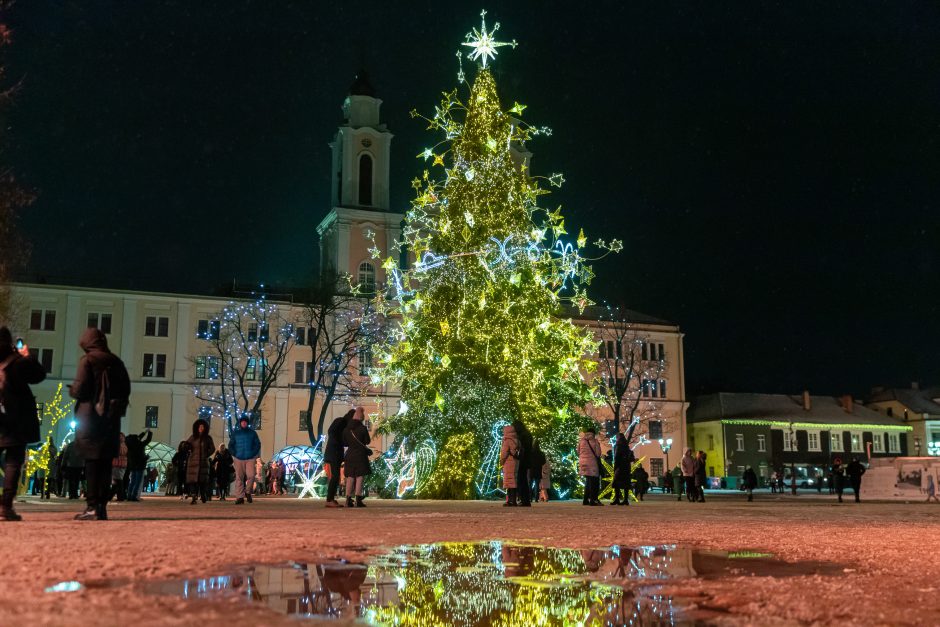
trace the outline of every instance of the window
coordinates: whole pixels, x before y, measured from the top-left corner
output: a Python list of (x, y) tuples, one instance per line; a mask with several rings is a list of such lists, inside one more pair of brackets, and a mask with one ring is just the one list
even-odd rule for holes
[(757, 442), (758, 452), (766, 452), (766, 436), (760, 433), (757, 437)]
[(664, 362), (665, 358), (664, 346), (663, 344), (659, 344), (658, 346), (659, 350), (659, 360)]
[(889, 451), (892, 453), (900, 453), (899, 438), (898, 434), (888, 434)]
[(359, 205), (372, 205), (373, 169), (373, 162), (371, 156), (364, 152), (360, 157), (359, 162), (359, 189)]
[(792, 452), (794, 449), (793, 445), (795, 440), (795, 434), (788, 431), (782, 431), (783, 439), (783, 451), (788, 452)]
[(642, 397), (650, 397), (650, 380), (644, 378), (641, 385), (642, 389)]
[(599, 358), (604, 359), (606, 359), (607, 356), (606, 343), (605, 341), (601, 341), (599, 344)]
[(305, 379), (305, 363), (301, 361), (294, 361), (294, 384), (304, 384), (308, 382), (308, 379)]
[(659, 384), (660, 399), (661, 398), (666, 398), (666, 380), (664, 379), (660, 379)]
[(47, 374), (51, 374), (53, 365), (53, 349), (40, 348), (42, 349), (34, 349), (38, 355), (38, 360), (45, 370)]
[(708, 437), (708, 450), (714, 450), (715, 448), (715, 439), (713, 434), (709, 434)]
[(152, 337), (168, 337), (168, 330), (169, 318), (161, 316), (147, 316), (145, 320), (145, 336)]
[(374, 293), (376, 284), (375, 273), (375, 268), (371, 262), (361, 262), (358, 269), (358, 281), (361, 291), (365, 293)]
[(261, 323), (259, 330), (259, 342), (263, 344), (269, 342), (269, 327), (267, 323)]
[(158, 420), (159, 410), (158, 406), (146, 406), (145, 413), (145, 427), (148, 429), (156, 429), (158, 426)]
[(819, 433), (817, 432), (808, 432), (808, 451), (821, 451)]
[(646, 361), (648, 358), (648, 344), (644, 341), (645, 342), (641, 342), (641, 360)]
[(658, 358), (656, 356), (657, 352), (657, 345), (650, 342), (649, 347), (649, 360), (654, 361)]
[(744, 435), (739, 433), (735, 435), (736, 439), (736, 451), (744, 451)]
[(195, 360), (195, 379), (219, 379), (219, 358), (215, 356), (197, 356)]
[(650, 458), (650, 476), (654, 478), (658, 478), (663, 476), (664, 472), (664, 463), (662, 458)]
[(249, 358), (247, 364), (245, 372), (245, 379), (251, 381), (255, 380), (257, 376), (257, 360), (254, 358)]
[(649, 426), (649, 439), (655, 441), (663, 438), (663, 434), (662, 421), (656, 420), (650, 420), (648, 424)]
[(851, 452), (862, 452), (862, 448), (861, 439), (860, 435), (856, 433), (851, 433)]
[(93, 312), (88, 314), (87, 323), (87, 327), (92, 328), (97, 328), (106, 334), (110, 334), (112, 330), (112, 313), (95, 313)]
[(208, 340), (218, 340), (220, 333), (220, 321), (215, 320), (202, 319), (198, 321), (196, 334), (197, 338)]
[(310, 424), (310, 420), (311, 412), (302, 409), (299, 413), (299, 431), (307, 431)]
[(373, 358), (371, 346), (365, 346), (360, 348), (358, 355), (358, 364), (359, 374), (362, 376), (367, 376), (369, 375), (373, 365)]
[(143, 368), (142, 377), (153, 377), (162, 378), (166, 376), (166, 354), (161, 354), (144, 353), (143, 358)]
[(879, 433), (875, 433), (873, 436), (873, 453), (884, 453), (884, 442), (883, 435)]
[(212, 407), (208, 406), (200, 406), (198, 412), (198, 418), (206, 421), (209, 425), (211, 431), (211, 421), (213, 412)]
[(33, 309), (31, 310), (30, 325), (31, 330), (55, 331), (56, 310)]
[(304, 345), (306, 340), (305, 336), (306, 329), (303, 327), (298, 327), (295, 331), (295, 341), (297, 345)]
[(834, 431), (830, 433), (830, 450), (833, 452), (842, 452), (843, 448), (843, 443), (842, 432), (838, 431)]
[(745, 469), (745, 466), (737, 466), (737, 475), (740, 477), (742, 477), (744, 473)]
[(248, 324), (247, 338), (249, 342), (257, 341), (258, 337), (258, 324), (253, 322)]

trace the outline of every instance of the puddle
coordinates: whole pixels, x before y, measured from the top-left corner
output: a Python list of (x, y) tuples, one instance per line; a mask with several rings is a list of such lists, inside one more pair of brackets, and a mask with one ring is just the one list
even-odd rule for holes
[(683, 610), (684, 600), (660, 594), (661, 585), (689, 577), (716, 578), (756, 575), (776, 577), (811, 574), (837, 574), (842, 571), (835, 565), (779, 562), (767, 553), (702, 551), (672, 546), (615, 547), (596, 550), (559, 549), (497, 541), (478, 543), (445, 543), (399, 547), (357, 563), (340, 560), (240, 567), (216, 577), (146, 584), (146, 592), (190, 599), (224, 600), (238, 599), (263, 605), (276, 612), (302, 618), (331, 619), (358, 619), (368, 624), (429, 625), (694, 625), (701, 616)]

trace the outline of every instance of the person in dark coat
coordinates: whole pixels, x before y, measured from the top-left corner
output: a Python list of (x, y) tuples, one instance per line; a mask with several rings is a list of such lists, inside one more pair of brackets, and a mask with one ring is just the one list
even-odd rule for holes
[(14, 347), (12, 335), (7, 327), (0, 327), (0, 367), (4, 381), (2, 404), (0, 408), (0, 452), (5, 452), (2, 504), (0, 511), (0, 520), (17, 521), (22, 519), (13, 507), (21, 472), (26, 459), (26, 445), (40, 440), (40, 426), (35, 398), (28, 385), (39, 383), (46, 378), (45, 368), (33, 357), (29, 357), (28, 348), (24, 345), (18, 350)]
[(742, 477), (742, 485), (747, 494), (747, 499), (749, 502), (753, 501), (753, 490), (757, 488), (758, 481), (757, 476), (752, 467), (748, 466), (745, 470)]
[(324, 462), (328, 479), (326, 507), (332, 508), (343, 507), (335, 499), (339, 485), (340, 475), (340, 469), (344, 456), (344, 446), (343, 433), (355, 414), (355, 410), (350, 409), (346, 414), (333, 420), (327, 431), (327, 437), (324, 454)]
[(697, 456), (694, 461), (694, 496), (693, 500), (699, 502), (705, 502), (704, 495), (704, 489), (707, 479), (706, 461), (707, 457), (705, 451), (699, 451)]
[[(349, 423), (343, 432), (343, 441), (347, 448), (345, 455), (346, 499), (346, 507), (365, 507), (363, 500), (363, 484), (365, 476), (371, 474), (371, 468), (369, 460), (371, 450), (368, 446), (371, 440), (368, 430), (363, 423), (364, 417), (364, 410), (360, 406), (355, 411)], [(355, 505), (352, 497), (355, 496)]]
[(217, 489), (217, 493), (221, 501), (226, 500), (230, 485), (233, 479), (234, 471), (234, 460), (230, 451), (226, 448), (224, 444), (220, 444), (213, 461)]
[(148, 457), (146, 453), (146, 447), (152, 440), (153, 433), (148, 429), (145, 433), (128, 435), (124, 440), (127, 447), (127, 471), (129, 475), (128, 486), (126, 497), (127, 501), (139, 501), (144, 475), (147, 465)]
[(840, 457), (836, 457), (833, 461), (830, 472), (833, 487), (838, 497), (838, 502), (843, 502), (843, 495), (845, 471)]
[(527, 480), (529, 476), (529, 471), (532, 466), (532, 458), (533, 439), (532, 434), (521, 420), (514, 420), (513, 425), (520, 444), (520, 453), (517, 463), (517, 496), (519, 505), (525, 507), (531, 507), (531, 494), (529, 481)]
[(176, 487), (175, 494), (179, 495), (182, 501), (187, 493), (187, 464), (189, 455), (191, 448), (188, 441), (181, 441), (176, 452), (171, 460), (176, 469)]
[(645, 496), (649, 489), (649, 474), (641, 464), (633, 473), (634, 487), (635, 493), (640, 501), (643, 501)]
[(540, 493), (540, 489), (543, 472), (543, 469), (547, 462), (547, 457), (541, 449), (538, 440), (533, 440), (533, 444), (532, 453), (529, 460), (529, 474), (530, 494), (536, 497), (535, 500), (538, 501), (538, 497)]
[[(107, 504), (111, 495), (112, 460), (119, 454), (119, 444), (120, 422), (131, 392), (130, 380), (124, 363), (109, 350), (105, 334), (97, 328), (90, 327), (83, 332), (79, 344), (85, 353), (78, 365), (75, 379), (70, 387), (70, 395), (76, 399), (75, 415), (78, 422), (75, 441), (85, 461), (86, 497), (86, 510), (75, 517), (79, 520), (107, 520)], [(104, 408), (101, 415), (96, 408), (99, 402), (105, 372), (109, 381), (110, 400), (123, 403), (123, 408), (115, 409), (113, 402)], [(122, 415), (111, 415), (116, 411)]]
[(673, 481), (673, 474), (668, 470), (663, 474), (662, 479), (663, 492), (666, 494), (671, 494), (673, 491), (674, 482)]
[(629, 497), (631, 489), (631, 468), (635, 460), (635, 456), (629, 445), (628, 441), (623, 433), (619, 433), (615, 442), (614, 471), (612, 485), (614, 497), (610, 505), (629, 505)]
[(846, 468), (846, 474), (848, 475), (850, 483), (854, 493), (855, 502), (860, 502), (860, 490), (862, 478), (866, 471), (865, 467), (861, 463), (857, 458), (853, 458)]
[(193, 435), (187, 440), (190, 450), (186, 466), (186, 480), (189, 487), (191, 498), (191, 504), (195, 504), (200, 497), (204, 504), (209, 499), (210, 459), (216, 449), (212, 437), (208, 434), (209, 426), (207, 421), (203, 419), (197, 419), (193, 425)]

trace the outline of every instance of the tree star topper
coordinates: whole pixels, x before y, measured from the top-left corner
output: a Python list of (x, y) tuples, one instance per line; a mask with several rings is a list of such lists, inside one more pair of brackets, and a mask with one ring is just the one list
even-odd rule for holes
[(469, 60), (481, 59), (482, 65), (485, 69), (489, 58), (495, 59), (497, 52), (496, 48), (509, 45), (515, 48), (518, 43), (514, 40), (511, 42), (497, 42), (493, 37), (500, 27), (499, 22), (495, 23), (492, 30), (487, 33), (485, 22), (485, 9), (481, 13), (481, 30), (474, 29), (466, 35), (466, 40), (462, 45), (474, 48), (468, 55)]

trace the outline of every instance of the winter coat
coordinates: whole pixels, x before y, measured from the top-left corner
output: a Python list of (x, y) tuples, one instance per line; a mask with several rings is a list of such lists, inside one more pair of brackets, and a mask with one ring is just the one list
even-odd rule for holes
[(757, 488), (757, 477), (755, 471), (751, 468), (747, 468), (744, 472), (742, 478), (742, 484), (745, 490), (752, 490)]
[(239, 460), (248, 460), (256, 458), (260, 455), (261, 446), (260, 439), (256, 431), (249, 426), (243, 428), (239, 425), (232, 432), (229, 444), (229, 450), (232, 457)]
[(343, 433), (349, 424), (352, 416), (354, 412), (352, 410), (343, 416), (333, 420), (328, 429), (327, 433), (328, 437), (324, 454), (324, 462), (334, 464), (334, 471), (338, 471), (339, 464), (343, 461), (344, 453), (344, 446)]
[(347, 447), (345, 454), (345, 477), (352, 477), (366, 476), (372, 473), (369, 458), (371, 451), (368, 446), (371, 440), (367, 429), (361, 420), (350, 420), (342, 434), (342, 441)]
[(112, 468), (118, 468), (125, 469), (128, 465), (128, 448), (126, 442), (119, 442), (118, 454), (112, 461)]
[[(209, 461), (215, 451), (215, 446), (212, 438), (208, 433), (209, 425), (204, 419), (198, 419), (193, 425), (193, 435), (186, 441), (191, 448), (186, 465), (186, 483), (206, 483), (209, 479)], [(205, 425), (205, 430), (201, 436), (197, 433), (199, 424)]]
[(152, 432), (149, 431), (144, 434), (138, 435), (128, 435), (125, 440), (127, 451), (127, 466), (128, 470), (144, 470), (147, 464), (148, 458), (146, 454), (146, 447), (152, 440)]
[(631, 449), (625, 437), (618, 437), (614, 459), (614, 473), (612, 487), (616, 489), (630, 489), (631, 468), (635, 460), (635, 455)]
[(227, 485), (232, 482), (234, 475), (234, 466), (233, 457), (229, 450), (216, 453), (214, 462), (216, 481), (218, 485)]
[(547, 461), (542, 465), (541, 470), (541, 476), (539, 486), (540, 489), (547, 490), (551, 489), (551, 462)]
[(707, 476), (706, 473), (706, 458), (705, 453), (694, 459), (694, 467), (695, 485), (700, 487), (705, 485)]
[(851, 480), (859, 481), (861, 477), (866, 471), (865, 467), (857, 460), (854, 460), (846, 466), (846, 474), (849, 476)]
[(520, 452), (517, 466), (519, 475), (525, 477), (532, 463), (531, 459), (533, 447), (533, 438), (530, 432), (521, 420), (517, 420), (512, 423), (519, 442)]
[(590, 432), (582, 432), (577, 445), (578, 463), (580, 476), (600, 477), (600, 446), (594, 434)]
[(692, 457), (690, 452), (686, 452), (683, 457), (681, 461), (681, 473), (683, 477), (690, 477), (694, 476), (695, 472), (695, 459)]
[(4, 367), (5, 381), (3, 394), (5, 413), (0, 415), (0, 447), (17, 447), (36, 442), (40, 439), (40, 426), (35, 398), (28, 385), (39, 383), (45, 379), (46, 373), (42, 365), (33, 357), (25, 357), (13, 351), (12, 347), (3, 347), (0, 357), (0, 363), (10, 359), (9, 363)]
[(101, 375), (104, 370), (110, 368), (110, 388), (112, 399), (128, 399), (131, 391), (130, 379), (123, 362), (108, 349), (106, 337), (99, 329), (89, 328), (82, 334), (79, 344), (85, 352), (78, 365), (75, 379), (70, 386), (69, 394), (76, 399), (75, 415), (78, 423), (75, 436), (75, 441), (86, 460), (111, 459), (117, 456), (120, 430), (120, 417), (106, 418), (98, 415), (95, 408)]
[(649, 473), (640, 465), (633, 473), (633, 478), (635, 482), (635, 489), (640, 494), (644, 494), (648, 492), (649, 488)]
[(503, 480), (503, 489), (516, 489), (518, 486), (518, 458), (521, 453), (521, 445), (515, 429), (512, 425), (507, 425), (503, 427), (503, 437), (500, 449), (499, 458), (499, 462), (502, 468)]

